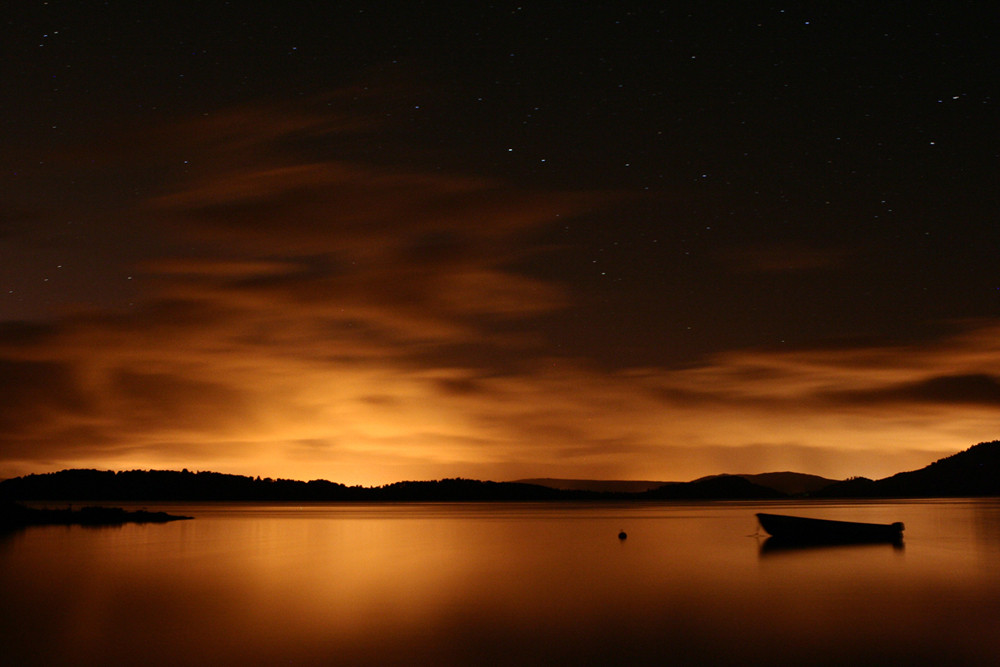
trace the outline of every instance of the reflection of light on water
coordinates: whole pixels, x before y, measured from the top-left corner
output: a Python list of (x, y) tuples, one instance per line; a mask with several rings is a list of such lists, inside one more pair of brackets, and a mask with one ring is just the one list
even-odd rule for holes
[[(954, 651), (953, 661), (973, 664), (983, 655), (983, 639), (1000, 621), (1000, 579), (980, 564), (996, 554), (1000, 517), (996, 500), (971, 503), (877, 503), (809, 505), (820, 514), (902, 519), (907, 525), (905, 550), (875, 545), (804, 549), (760, 558), (758, 540), (747, 537), (757, 506), (749, 503), (683, 504), (489, 504), (184, 506), (197, 520), (163, 526), (126, 526), (116, 531), (26, 530), (0, 547), (0, 585), (11, 603), (0, 606), (0, 638), (8, 654), (25, 662), (65, 662), (61, 651), (85, 647), (94, 664), (122, 662), (141, 655), (147, 664), (233, 662), (267, 664), (283, 660), (315, 665), (335, 659), (356, 664), (432, 662), (436, 664), (673, 662), (683, 664), (758, 660), (763, 652), (778, 663), (913, 661)], [(616, 537), (627, 526), (627, 543)]]

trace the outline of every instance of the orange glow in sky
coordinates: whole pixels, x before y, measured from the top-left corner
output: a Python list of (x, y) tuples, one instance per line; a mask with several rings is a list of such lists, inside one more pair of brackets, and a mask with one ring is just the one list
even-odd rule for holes
[[(924, 341), (718, 348), (687, 360), (631, 360), (628, 343), (617, 362), (564, 348), (554, 332), (573, 316), (584, 297), (578, 284), (529, 267), (559, 248), (539, 235), (585, 216), (611, 217), (624, 194), (529, 189), (496, 179), (374, 167), (314, 157), (308, 161), (285, 147), (291, 140), (329, 141), (353, 131), (349, 123), (261, 106), (213, 114), (208, 120), (165, 126), (153, 150), (172, 158), (187, 155), (191, 164), (166, 187), (141, 196), (115, 215), (140, 227), (146, 248), (131, 259), (127, 300), (112, 307), (68, 302), (37, 323), (9, 323), (0, 342), (2, 455), (0, 477), (74, 467), (192, 469), (367, 485), (456, 476), (500, 480), (535, 477), (685, 480), (713, 473), (792, 470), (834, 477), (890, 475), (996, 437), (1000, 365), (1000, 323), (987, 319), (951, 322), (951, 333)], [(753, 246), (719, 255), (736, 277), (807, 272), (846, 260), (848, 254)], [(636, 344), (670, 349), (671, 337), (652, 326)], [(581, 328), (614, 330), (616, 321), (578, 321)], [(139, 157), (125, 150), (113, 159), (125, 165)]]
[[(271, 117), (263, 110), (230, 114), (231, 133), (225, 119), (175, 129), (175, 138), (212, 167), (192, 174), (176, 191), (148, 198), (128, 214), (153, 221), (159, 234), (177, 243), (136, 266), (136, 302), (123, 312), (80, 311), (65, 313), (51, 330), (29, 341), (7, 340), (0, 349), (9, 374), (22, 374), (22, 390), (5, 390), (5, 447), (0, 476), (68, 467), (201, 469), (369, 485), (450, 476), (499, 479), (539, 476), (681, 480), (722, 471), (745, 472), (791, 469), (834, 477), (881, 476), (916, 467), (995, 435), (996, 412), (984, 390), (997, 392), (983, 371), (997, 369), (1000, 328), (993, 322), (968, 322), (951, 338), (926, 345), (859, 346), (836, 349), (750, 349), (719, 352), (690, 365), (602, 368), (586, 359), (554, 355), (523, 322), (572, 307), (573, 286), (518, 273), (510, 268), (525, 251), (519, 237), (601, 203), (572, 193), (533, 193), (478, 179), (409, 173), (377, 173), (346, 163), (289, 164), (271, 145), (287, 132), (326, 134), (328, 128), (307, 118)], [(472, 347), (486, 351), (486, 362), (463, 352)]]

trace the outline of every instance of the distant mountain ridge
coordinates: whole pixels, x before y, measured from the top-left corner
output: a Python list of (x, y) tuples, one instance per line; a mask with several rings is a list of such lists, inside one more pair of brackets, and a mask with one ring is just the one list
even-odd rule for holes
[(347, 486), (324, 480), (301, 481), (242, 476), (211, 472), (147, 470), (119, 471), (73, 470), (31, 475), (0, 481), (0, 498), (15, 500), (84, 500), (317, 501), (539, 501), (562, 500), (730, 500), (799, 497), (826, 498), (855, 498), (1000, 496), (1000, 441), (984, 442), (915, 471), (904, 472), (879, 480), (860, 478), (836, 481), (813, 475), (786, 472), (745, 475), (717, 475), (686, 482), (539, 479), (510, 482), (481, 481), (457, 478), (432, 481), (407, 481), (376, 487)]
[[(776, 472), (752, 474), (739, 474), (735, 475), (760, 486), (767, 487), (788, 495), (803, 495), (813, 493), (840, 481), (815, 475), (785, 471), (781, 472)], [(708, 479), (716, 476), (710, 476), (702, 479)]]
[(659, 500), (761, 500), (787, 498), (788, 495), (774, 489), (756, 484), (740, 476), (732, 475), (719, 475), (683, 483), (670, 483), (637, 495), (640, 499)]
[(606, 492), (615, 493), (639, 493), (658, 488), (662, 486), (677, 482), (638, 480), (606, 480), (584, 479), (546, 478), (515, 479), (516, 482), (541, 486), (561, 490)]
[(839, 481), (815, 475), (785, 471), (765, 473), (713, 475), (699, 478), (690, 482), (677, 482), (638, 480), (605, 480), (583, 479), (541, 478), (520, 479), (516, 482), (543, 486), (563, 490), (609, 492), (614, 493), (641, 493), (672, 484), (687, 484), (704, 481), (723, 476), (741, 478), (760, 486), (772, 489), (786, 495), (801, 495), (815, 492)]

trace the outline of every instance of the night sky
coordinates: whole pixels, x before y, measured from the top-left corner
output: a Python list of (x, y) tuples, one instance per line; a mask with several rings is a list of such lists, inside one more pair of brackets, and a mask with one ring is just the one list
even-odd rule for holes
[(913, 468), (1000, 435), (1000, 268), (997, 9), (986, 3), (588, 3), (560, 8), (498, 3), (211, 2), (55, 2), (12, 2), (2, 16), (0, 92), (0, 478), (72, 467), (193, 469), (369, 485), (406, 479), (564, 477), (684, 480), (708, 474), (793, 470), (835, 477), (878, 477)]

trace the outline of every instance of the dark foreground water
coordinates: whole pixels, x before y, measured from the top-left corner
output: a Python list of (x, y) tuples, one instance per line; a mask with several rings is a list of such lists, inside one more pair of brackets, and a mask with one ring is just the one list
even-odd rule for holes
[[(14, 665), (259, 665), (404, 664), (408, 665), (823, 664), (993, 665), (1000, 661), (1000, 499), (880, 503), (546, 504), (289, 505), (158, 505), (149, 507), (193, 515), (196, 521), (108, 528), (38, 527), (0, 536), (0, 663)], [(756, 536), (755, 511), (907, 524), (904, 546), (872, 545), (769, 551)]]

